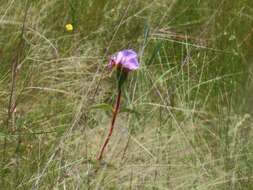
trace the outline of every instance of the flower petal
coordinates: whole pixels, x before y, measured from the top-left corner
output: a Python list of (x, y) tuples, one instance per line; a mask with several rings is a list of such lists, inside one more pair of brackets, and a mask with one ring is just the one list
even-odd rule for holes
[(124, 50), (120, 51), (111, 57), (109, 62), (108, 67), (111, 68), (116, 65), (122, 66), (121, 67), (131, 71), (131, 70), (135, 70), (139, 68), (138, 57), (137, 59), (137, 54), (134, 50), (130, 49), (126, 49), (128, 50)]
[(138, 69), (139, 66), (137, 58), (131, 58), (127, 60), (123, 63), (125, 64), (122, 64), (124, 68), (126, 68), (130, 70), (134, 70)]
[(137, 57), (137, 53), (131, 49), (127, 49), (129, 50), (125, 50), (121, 51), (124, 57)]

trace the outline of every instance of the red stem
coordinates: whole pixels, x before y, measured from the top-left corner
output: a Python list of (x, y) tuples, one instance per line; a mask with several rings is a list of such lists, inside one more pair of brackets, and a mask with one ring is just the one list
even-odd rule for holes
[(98, 158), (97, 156), (97, 160), (101, 160), (103, 156), (103, 153), (109, 141), (113, 131), (116, 118), (117, 114), (119, 110), (120, 101), (121, 97), (121, 90), (119, 87), (118, 94), (115, 106), (113, 113), (113, 115), (110, 130), (109, 128), (109, 132), (105, 141), (100, 152)]

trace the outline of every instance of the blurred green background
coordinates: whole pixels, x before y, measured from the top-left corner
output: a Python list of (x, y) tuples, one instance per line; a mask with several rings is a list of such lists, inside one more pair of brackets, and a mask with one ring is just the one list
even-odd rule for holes
[[(252, 94), (253, 31), (253, 0), (247, 0), (120, 0), (6, 0), (2, 0), (0, 10), (0, 166), (0, 189), (180, 189), (249, 190), (253, 189)], [(112, 115), (111, 110), (117, 94), (116, 89), (115, 73), (108, 70), (106, 65), (110, 56), (119, 50), (131, 48), (138, 52), (141, 67), (138, 71), (131, 73), (124, 90), (121, 107), (116, 123), (116, 127), (102, 163), (96, 162), (96, 156), (107, 133)], [(73, 31), (66, 31), (65, 24), (73, 24)]]

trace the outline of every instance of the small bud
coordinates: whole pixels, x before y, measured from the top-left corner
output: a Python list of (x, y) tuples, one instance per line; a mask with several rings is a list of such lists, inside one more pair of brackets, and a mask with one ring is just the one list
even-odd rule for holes
[(71, 24), (67, 24), (65, 25), (66, 31), (70, 32), (73, 31), (73, 25)]

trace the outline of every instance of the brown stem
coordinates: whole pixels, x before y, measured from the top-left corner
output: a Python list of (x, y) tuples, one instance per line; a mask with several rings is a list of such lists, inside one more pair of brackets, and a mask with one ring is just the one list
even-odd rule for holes
[(112, 119), (111, 126), (109, 130), (109, 132), (105, 141), (100, 152), (98, 158), (97, 156), (97, 160), (101, 160), (103, 156), (103, 153), (109, 141), (113, 131), (116, 118), (117, 114), (119, 110), (120, 101), (121, 97), (121, 90), (119, 87), (118, 94), (114, 110)]

